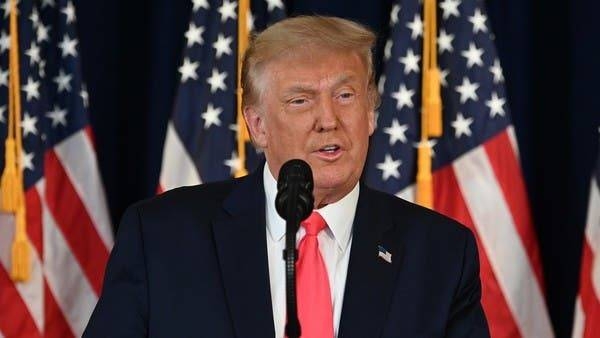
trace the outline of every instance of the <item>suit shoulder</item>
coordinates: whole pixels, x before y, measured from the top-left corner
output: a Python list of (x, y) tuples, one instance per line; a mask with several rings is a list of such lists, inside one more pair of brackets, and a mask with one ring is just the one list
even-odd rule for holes
[(473, 237), (472, 231), (463, 224), (453, 219), (434, 210), (416, 204), (394, 195), (366, 187), (369, 191), (369, 198), (374, 201), (373, 205), (377, 206), (397, 223), (401, 224), (412, 225), (418, 228), (426, 229), (436, 235), (443, 236), (462, 236)]
[(207, 183), (198, 185), (181, 187), (173, 189), (147, 199), (142, 200), (130, 206), (129, 209), (134, 209), (141, 213), (179, 213), (189, 211), (213, 210), (222, 203), (225, 198), (234, 187), (238, 180), (236, 179)]
[(159, 237), (188, 233), (190, 229), (207, 229), (216, 212), (222, 209), (223, 202), (240, 179), (230, 180), (172, 189), (153, 197), (139, 201), (129, 206), (121, 218), (118, 228), (119, 232), (124, 225), (130, 227), (137, 224), (145, 234), (153, 234)]

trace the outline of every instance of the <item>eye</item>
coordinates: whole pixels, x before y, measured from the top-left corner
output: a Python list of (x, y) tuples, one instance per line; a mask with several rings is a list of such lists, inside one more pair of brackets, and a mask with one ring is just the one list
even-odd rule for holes
[(351, 91), (344, 91), (339, 94), (338, 95), (338, 101), (339, 99), (342, 103), (346, 103), (350, 102), (354, 99), (355, 95), (355, 93)]
[(310, 98), (304, 95), (300, 96), (297, 96), (289, 98), (286, 102), (287, 105), (292, 108), (304, 108), (310, 105)]
[(307, 101), (307, 99), (303, 98), (295, 98), (289, 101), (289, 103), (293, 105), (301, 105), (306, 103)]

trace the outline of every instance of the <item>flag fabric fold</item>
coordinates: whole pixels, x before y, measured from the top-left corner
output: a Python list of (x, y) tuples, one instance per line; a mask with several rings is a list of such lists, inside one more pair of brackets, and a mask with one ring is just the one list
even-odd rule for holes
[(598, 154), (598, 160), (590, 182), (590, 191), (586, 226), (584, 234), (582, 261), (581, 263), (579, 293), (576, 299), (575, 318), (572, 338), (585, 338), (600, 337), (600, 324), (599, 320), (600, 316), (600, 154)]
[[(238, 2), (227, 0), (194, 0), (189, 26), (185, 34), (185, 45), (182, 62), (178, 69), (180, 81), (175, 100), (173, 112), (167, 127), (159, 185), (158, 191), (169, 190), (176, 187), (226, 179), (234, 176), (241, 166), (245, 166), (250, 170), (256, 166), (260, 157), (249, 143), (247, 147), (247, 161), (243, 164), (237, 152), (237, 114), (236, 105), (237, 39)], [(247, 20), (250, 30), (263, 30), (267, 25), (285, 17), (285, 10), (282, 0), (259, 0), (251, 2), (251, 12)]]
[[(82, 77), (76, 30), (76, 12), (72, 0), (44, 0), (40, 1), (20, 0), (17, 7), (21, 108), (21, 129), (23, 145), (20, 156), (25, 196), (27, 238), (32, 249), (29, 258), (31, 266), (29, 280), (15, 283), (10, 276), (11, 246), (15, 228), (13, 215), (5, 213), (0, 215), (0, 337), (80, 337), (100, 294), (105, 265), (114, 240), (102, 183), (97, 164), (92, 134), (87, 113), (88, 94)], [(11, 31), (8, 22), (10, 11), (7, 0), (0, 10), (0, 138), (3, 142), (7, 136), (8, 79), (12, 76), (8, 70)], [(0, 143), (0, 150), (4, 155), (4, 142)], [(4, 156), (0, 160), (0, 167), (4, 168)]]
[[(530, 214), (523, 177), (520, 170), (519, 155), (506, 97), (501, 66), (494, 46), (493, 37), (482, 1), (468, 0), (442, 0), (437, 5), (437, 45), (443, 112), (443, 136), (430, 138), (423, 142), (431, 148), (434, 209), (463, 223), (473, 231), (477, 239), (481, 266), (482, 302), (493, 337), (552, 337), (553, 333), (545, 302), (539, 249)], [(396, 0), (390, 14), (390, 36), (385, 46), (383, 68), (378, 85), (383, 100), (378, 112), (377, 128), (372, 138), (365, 173), (367, 184), (413, 201), (417, 168), (417, 148), (421, 143), (421, 83), (423, 40), (423, 19), (422, 2), (414, 0)]]

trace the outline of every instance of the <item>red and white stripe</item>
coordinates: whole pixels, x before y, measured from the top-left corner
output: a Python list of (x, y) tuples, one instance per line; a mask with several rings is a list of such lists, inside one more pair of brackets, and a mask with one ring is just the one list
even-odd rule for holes
[(161, 167), (159, 192), (166, 191), (177, 187), (201, 184), (202, 182), (195, 165), (179, 136), (174, 126), (172, 121), (169, 121), (167, 128), (165, 143), (163, 151), (162, 165)]
[(0, 219), (0, 337), (80, 337), (100, 294), (104, 270), (113, 241), (110, 220), (89, 131), (83, 130), (66, 139), (45, 154), (44, 163), (45, 176), (26, 192), (27, 229), (32, 248), (32, 278), (26, 283), (13, 283), (10, 279), (10, 251), (14, 230), (13, 216), (3, 215)]
[[(507, 129), (487, 141), (482, 145), (464, 154), (449, 165), (433, 172), (434, 199), (434, 209), (465, 224), (475, 233), (478, 244), (480, 260), (480, 276), (482, 284), (482, 302), (488, 321), (492, 337), (530, 337), (541, 338), (554, 337), (544, 297), (540, 255), (529, 210), (525, 188), (519, 165), (517, 147), (512, 127)], [(411, 187), (399, 193), (400, 197), (412, 199), (414, 189)]]
[(587, 221), (584, 238), (582, 260), (580, 278), (580, 287), (579, 294), (576, 301), (575, 318), (573, 333), (573, 338), (583, 338), (600, 337), (600, 192), (598, 188), (598, 183), (594, 177), (591, 182), (590, 195), (588, 208)]

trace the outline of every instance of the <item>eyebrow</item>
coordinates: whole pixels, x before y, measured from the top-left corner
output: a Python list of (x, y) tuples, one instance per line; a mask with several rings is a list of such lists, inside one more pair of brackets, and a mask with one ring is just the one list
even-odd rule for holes
[[(289, 95), (299, 93), (303, 93), (314, 94), (318, 91), (314, 87), (306, 85), (300, 84), (296, 84), (285, 90), (284, 94)], [(337, 87), (352, 81), (356, 79), (356, 75), (352, 74), (342, 74), (333, 82), (332, 87)]]

